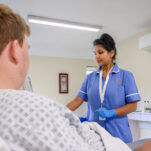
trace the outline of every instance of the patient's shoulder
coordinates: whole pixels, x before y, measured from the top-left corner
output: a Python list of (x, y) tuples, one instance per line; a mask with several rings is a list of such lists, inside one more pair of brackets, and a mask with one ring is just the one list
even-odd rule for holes
[(51, 109), (58, 110), (56, 109), (61, 110), (63, 107), (64, 109), (64, 106), (49, 98), (47, 98), (43, 96), (27, 91), (21, 90), (0, 90), (0, 105), (7, 106), (10, 108), (12, 107), (25, 108), (25, 109), (30, 108), (38, 109), (38, 108), (42, 107), (46, 109), (48, 108)]

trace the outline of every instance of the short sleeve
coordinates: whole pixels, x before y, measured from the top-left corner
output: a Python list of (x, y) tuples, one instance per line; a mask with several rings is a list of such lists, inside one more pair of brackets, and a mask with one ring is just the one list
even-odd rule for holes
[(127, 103), (129, 103), (135, 101), (140, 101), (141, 99), (139, 94), (138, 91), (134, 77), (132, 73), (130, 72), (125, 72), (124, 79), (125, 94), (125, 99)]
[(83, 100), (87, 102), (88, 101), (87, 94), (87, 89), (88, 79), (88, 75), (83, 82), (83, 83), (77, 95), (77, 97), (79, 97), (83, 99), (85, 99)]

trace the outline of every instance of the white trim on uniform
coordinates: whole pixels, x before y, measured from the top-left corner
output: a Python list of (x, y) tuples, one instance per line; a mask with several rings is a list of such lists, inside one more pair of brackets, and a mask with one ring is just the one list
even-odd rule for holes
[(128, 97), (134, 95), (138, 95), (140, 93), (132, 93), (134, 94), (130, 94), (124, 97)]
[(111, 71), (114, 73), (118, 73), (120, 70), (118, 68), (118, 71)]
[(83, 94), (88, 94), (85, 92), (80, 90), (80, 92), (85, 93)]

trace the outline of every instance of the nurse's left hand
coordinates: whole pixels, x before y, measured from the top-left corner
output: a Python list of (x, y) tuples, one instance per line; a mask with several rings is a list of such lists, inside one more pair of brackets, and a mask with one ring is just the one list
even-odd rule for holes
[(105, 108), (100, 108), (94, 111), (96, 112), (96, 113), (103, 118), (109, 118), (116, 117), (116, 113), (114, 109), (108, 110)]

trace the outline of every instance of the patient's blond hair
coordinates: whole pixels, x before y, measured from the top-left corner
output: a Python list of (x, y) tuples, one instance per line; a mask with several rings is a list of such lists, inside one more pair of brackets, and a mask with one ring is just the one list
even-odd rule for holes
[(23, 42), (26, 34), (28, 36), (30, 35), (30, 31), (29, 27), (26, 23), (24, 19), (18, 14), (14, 12), (8, 7), (2, 4), (0, 4), (0, 55), (4, 49), (9, 42), (13, 40), (18, 40), (19, 43), (22, 48), (22, 46)]

